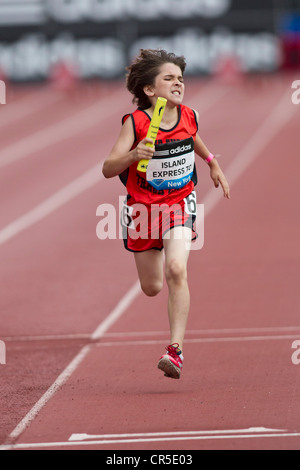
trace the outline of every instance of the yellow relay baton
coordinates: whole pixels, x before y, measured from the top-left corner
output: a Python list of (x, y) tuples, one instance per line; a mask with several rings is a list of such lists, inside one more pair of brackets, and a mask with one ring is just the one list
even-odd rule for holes
[[(155, 142), (162, 118), (167, 102), (166, 98), (158, 97), (156, 104), (147, 134), (147, 138), (151, 138), (155, 144)], [(137, 169), (142, 172), (146, 172), (149, 162), (149, 160), (142, 159), (144, 160), (140, 160)], [(154, 147), (154, 144), (146, 143), (146, 146)]]

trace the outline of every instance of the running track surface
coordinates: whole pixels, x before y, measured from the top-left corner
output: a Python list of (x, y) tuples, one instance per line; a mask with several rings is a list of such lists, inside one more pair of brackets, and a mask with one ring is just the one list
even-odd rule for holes
[(214, 80), (187, 79), (186, 103), (199, 111), (201, 136), (213, 152), (222, 154), (221, 164), (231, 184), (232, 197), (229, 202), (212, 186), (207, 166), (198, 161), (198, 203), (205, 204), (205, 243), (203, 249), (192, 251), (189, 263), (189, 276), (192, 304), (186, 339), (184, 372), (180, 381), (167, 380), (157, 369), (157, 362), (169, 340), (166, 306), (167, 288), (154, 300), (140, 294), (133, 258), (120, 240), (99, 240), (96, 235), (97, 207), (105, 203), (118, 207), (119, 197), (126, 193), (117, 179), (103, 180), (100, 167), (119, 133), (121, 116), (132, 109), (131, 100), (122, 83), (89, 83), (66, 94), (48, 85), (8, 89), (7, 106), (0, 106), (1, 147), (0, 158), (0, 277), (0, 339), (6, 343), (6, 365), (0, 365), (1, 410), (0, 449), (87, 449), (116, 450), (167, 449), (300, 449), (299, 366), (292, 363), (293, 342), (300, 339), (299, 254), (299, 205), (298, 190), (300, 165), (298, 146), (300, 107), (291, 104), (292, 82), (299, 77), (289, 75), (254, 78), (229, 84)]

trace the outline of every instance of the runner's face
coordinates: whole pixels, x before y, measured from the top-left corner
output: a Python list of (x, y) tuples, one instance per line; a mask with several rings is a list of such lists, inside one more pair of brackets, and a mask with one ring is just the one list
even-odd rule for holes
[(181, 69), (176, 65), (172, 63), (167, 63), (161, 66), (160, 72), (157, 76), (155, 80), (154, 89), (153, 87), (154, 96), (159, 97), (159, 96), (163, 97), (167, 99), (169, 105), (172, 104), (176, 106), (182, 103), (184, 95), (184, 88), (183, 77)]

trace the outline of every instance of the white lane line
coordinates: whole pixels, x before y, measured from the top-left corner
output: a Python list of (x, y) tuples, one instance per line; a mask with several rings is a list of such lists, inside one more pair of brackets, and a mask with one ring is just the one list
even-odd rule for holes
[(113, 439), (137, 438), (160, 437), (190, 436), (201, 435), (206, 435), (208, 436), (213, 435), (236, 434), (268, 433), (288, 432), (287, 430), (281, 429), (276, 429), (261, 427), (252, 427), (250, 428), (230, 430), (215, 430), (187, 431), (165, 432), (136, 433), (116, 434), (108, 434), (92, 435), (84, 433), (72, 434), (68, 440), (70, 442), (76, 441), (76, 442), (88, 440)]
[(54, 92), (48, 89), (43, 89), (30, 93), (24, 96), (24, 97), (6, 105), (2, 110), (0, 114), (0, 127), (4, 127), (9, 125), (22, 119), (27, 118), (31, 115), (39, 111), (60, 101), (64, 98), (63, 94), (59, 92)]
[[(135, 290), (140, 291), (140, 287), (137, 282), (130, 290), (131, 296), (133, 297), (129, 302), (129, 297), (126, 293), (124, 297), (128, 299), (123, 304), (122, 308), (119, 307), (122, 301), (118, 304), (118, 308), (114, 309), (98, 328), (92, 336), (90, 334), (80, 335), (68, 335), (25, 337), (3, 337), (2, 340), (7, 343), (31, 342), (38, 341), (47, 341), (86, 340), (96, 341), (95, 344), (98, 347), (122, 347), (148, 345), (146, 346), (164, 344), (168, 341), (168, 332), (165, 333), (165, 338), (148, 340), (143, 339), (139, 340), (129, 340), (129, 339), (109, 341), (104, 341), (104, 339), (108, 337), (104, 334), (100, 336), (100, 331), (105, 331), (103, 327), (108, 328), (111, 326), (118, 320), (131, 304), (137, 294), (133, 294)], [(293, 340), (297, 339), (300, 335), (289, 335), (250, 336), (219, 337), (191, 338), (185, 338), (185, 344), (202, 343), (214, 343), (243, 342), (276, 341)], [(101, 339), (103, 340), (100, 342), (96, 342)]]
[[(256, 328), (242, 328), (218, 329), (186, 330), (186, 338), (191, 335), (195, 337), (211, 335), (233, 335), (239, 335), (255, 333), (257, 337), (260, 333), (265, 333), (265, 337), (271, 337), (266, 333), (282, 333), (276, 336), (284, 339), (297, 336), (300, 334), (300, 327), (258, 327)], [(2, 340), (6, 342), (16, 342), (53, 341), (78, 340), (91, 339), (91, 333), (69, 333), (71, 334), (53, 335), (21, 336), (13, 336), (1, 337)], [(125, 339), (137, 337), (141, 338), (148, 337), (168, 337), (169, 333), (168, 331), (127, 331), (123, 332), (107, 332), (100, 336), (105, 339), (114, 338), (118, 339), (127, 338)], [(135, 285), (131, 289), (131, 294), (125, 295), (127, 297), (127, 301), (123, 301), (127, 304), (131, 296), (134, 295)], [(123, 303), (122, 298), (117, 307), (116, 306), (111, 315), (116, 315), (116, 312), (120, 309), (120, 305)], [(294, 333), (294, 335), (284, 335), (284, 333)], [(140, 285), (137, 283), (136, 288)], [(264, 336), (259, 336), (261, 338)]]
[(6, 450), (37, 449), (35, 450), (46, 448), (80, 447), (95, 446), (113, 445), (136, 444), (162, 442), (169, 442), (190, 441), (224, 440), (251, 439), (274, 438), (300, 438), (300, 432), (265, 432), (267, 433), (231, 434), (214, 434), (191, 436), (144, 438), (95, 440), (78, 442), (73, 441), (61, 442), (33, 443), (10, 445), (4, 445), (0, 446), (0, 450), (4, 451)]
[(140, 283), (138, 279), (125, 295), (121, 299), (114, 309), (102, 323), (98, 327), (91, 336), (91, 340), (97, 340), (104, 336), (106, 332), (122, 315), (129, 307), (135, 299), (141, 292)]
[[(195, 336), (199, 335), (200, 336), (212, 334), (213, 335), (218, 334), (222, 335), (231, 334), (235, 334), (266, 333), (273, 333), (277, 332), (281, 333), (288, 332), (300, 332), (300, 326), (292, 326), (288, 327), (270, 327), (236, 328), (214, 329), (186, 330), (186, 336), (192, 335)], [(167, 331), (126, 331), (124, 332), (115, 332), (107, 333), (103, 335), (105, 338), (109, 338), (138, 337), (150, 336), (154, 337), (159, 336), (166, 336), (170, 333)]]
[[(286, 124), (295, 112), (294, 107), (293, 107), (293, 112), (289, 111), (281, 112), (284, 117), (280, 117), (279, 113), (286, 101), (287, 93), (285, 93), (274, 108), (276, 112), (276, 119), (274, 122), (270, 117), (266, 119), (265, 124), (261, 127), (271, 126), (273, 121), (276, 126), (276, 132), (268, 132), (266, 137), (261, 134), (259, 129), (250, 141), (255, 143), (251, 145), (247, 143), (246, 147), (247, 151), (244, 152), (247, 157), (248, 153), (248, 165), (240, 165), (240, 171), (235, 174), (236, 179), (243, 172), (257, 155), (255, 152), (262, 150), (267, 143), (269, 139), (273, 137), (280, 129), (285, 124)], [(69, 366), (62, 373), (60, 376), (59, 387), (51, 386), (49, 390), (43, 396), (40, 400), (18, 425), (8, 438), (8, 442), (16, 440), (25, 430), (39, 413), (41, 410), (69, 378), (72, 373), (76, 370), (77, 366), (72, 370), (71, 374), (67, 373)], [(220, 199), (218, 196), (217, 200), (211, 205), (208, 195), (205, 199), (208, 206), (206, 209), (206, 215), (212, 210)], [(89, 346), (82, 349), (71, 364), (81, 355), (82, 351), (85, 351), (85, 357), (89, 351), (91, 346)], [(242, 151), (235, 160), (238, 163), (243, 153)], [(132, 289), (134, 290), (137, 281), (136, 280)], [(135, 298), (133, 295), (131, 298), (132, 302)], [(102, 334), (104, 334), (106, 330), (102, 329)], [(257, 136), (257, 143), (255, 140), (255, 136)], [(233, 163), (231, 167), (235, 167)], [(117, 317), (120, 318), (121, 314)], [(215, 194), (215, 188), (213, 194)], [(112, 322), (109, 326), (112, 326)]]
[(0, 246), (10, 240), (17, 235), (43, 219), (73, 199), (100, 182), (103, 177), (101, 170), (100, 163), (98, 164), (75, 180), (51, 196), (43, 202), (13, 222), (8, 225), (0, 231)]
[(20, 343), (25, 342), (36, 342), (38, 341), (45, 342), (49, 341), (54, 342), (52, 341), (83, 340), (90, 339), (90, 333), (81, 333), (83, 334), (77, 333), (79, 334), (72, 334), (52, 335), (48, 335), (26, 336), (9, 336), (1, 338), (4, 342)]
[(69, 378), (78, 367), (83, 361), (89, 352), (92, 346), (88, 345), (83, 347), (80, 351), (66, 368), (59, 376), (47, 391), (41, 398), (27, 414), (11, 433), (9, 436), (8, 442), (12, 442), (19, 437), (36, 417), (44, 406)]
[[(267, 145), (280, 131), (298, 111), (297, 106), (291, 104), (290, 93), (289, 88), (282, 96), (270, 112), (265, 120), (256, 131), (247, 143), (234, 159), (229, 166), (224, 172), (228, 181), (231, 186), (236, 182), (261, 153)], [(205, 212), (206, 214), (212, 210), (222, 197), (222, 193), (214, 188), (212, 188), (201, 202), (205, 207)]]
[[(295, 335), (275, 335), (273, 336), (256, 336), (234, 337), (222, 337), (200, 338), (186, 338), (185, 341), (186, 344), (200, 343), (229, 343), (240, 342), (271, 341), (294, 340), (298, 337)], [(163, 340), (164, 339), (154, 340), (135, 340), (113, 341), (102, 341), (96, 344), (98, 348), (99, 347), (104, 347), (139, 346), (143, 345), (148, 346), (153, 345), (164, 344), (168, 341), (167, 337)]]
[(203, 87), (197, 94), (193, 95), (189, 101), (189, 105), (193, 107), (197, 107), (197, 110), (200, 116), (207, 112), (209, 109), (217, 103), (224, 97), (228, 94), (234, 90), (225, 86), (216, 86), (214, 83), (213, 87), (210, 81), (209, 84)]
[(124, 91), (118, 88), (114, 93), (110, 94), (106, 98), (101, 97), (94, 103), (87, 108), (78, 112), (74, 115), (70, 116), (18, 141), (13, 143), (0, 151), (0, 169), (16, 161), (31, 155), (61, 141), (65, 140), (94, 126), (98, 126), (119, 110), (120, 102), (124, 95)]
[[(92, 347), (92, 343), (83, 347), (73, 360), (59, 376), (48, 390), (10, 434), (7, 442), (13, 442), (20, 436), (31, 423), (43, 408), (56, 393), (68, 380), (83, 361), (90, 351)], [(98, 339), (117, 321), (140, 291), (139, 283), (137, 281), (129, 291), (128, 291), (115, 308), (97, 328), (91, 336), (90, 334), (90, 339)]]
[[(68, 380), (83, 361), (91, 350), (94, 344), (89, 344), (91, 345), (84, 346), (73, 360), (68, 366), (60, 375), (53, 384), (36, 404), (12, 432), (7, 440), (8, 443), (14, 442), (27, 428), (32, 422), (43, 408), (56, 393)], [(185, 343), (204, 343), (219, 342), (252, 341), (272, 340), (293, 339), (295, 336), (276, 336), (272, 337), (266, 336), (267, 337), (225, 338), (217, 338), (187, 339)], [(124, 302), (123, 309), (119, 308), (117, 318), (115, 315), (115, 310), (110, 314), (108, 318), (113, 317), (110, 321), (104, 320), (94, 333), (97, 333), (97, 339), (100, 339), (99, 334), (101, 330), (104, 336), (107, 327), (108, 328), (116, 321), (117, 321), (128, 307), (127, 303)], [(124, 341), (122, 342), (110, 342), (97, 343), (97, 347), (113, 346), (111, 347), (119, 346), (160, 344), (162, 341)], [(121, 441), (124, 442), (145, 442), (167, 440), (175, 440), (173, 439), (156, 439), (152, 440), (137, 440)], [(109, 442), (105, 441), (97, 442), (99, 444), (104, 444)], [(93, 338), (94, 334), (90, 336)], [(117, 443), (118, 441), (113, 441)]]
[[(27, 428), (32, 422), (44, 407), (56, 393), (67, 381), (87, 356), (94, 344), (90, 344), (83, 347), (73, 360), (59, 376), (52, 385), (35, 405), (10, 434), (7, 440), (8, 443), (14, 442)], [(116, 307), (97, 328), (90, 336), (91, 341), (95, 337), (98, 339), (118, 320), (128, 307), (130, 302), (138, 295), (139, 289), (139, 283), (135, 282), (133, 286), (121, 300)]]

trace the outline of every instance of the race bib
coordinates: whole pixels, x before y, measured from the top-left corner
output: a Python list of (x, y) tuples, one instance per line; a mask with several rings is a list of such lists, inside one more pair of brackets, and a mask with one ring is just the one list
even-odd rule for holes
[(153, 157), (149, 162), (146, 175), (147, 180), (156, 190), (175, 189), (180, 189), (189, 183), (192, 179), (194, 168), (194, 141), (192, 137), (181, 141), (171, 143), (163, 144), (156, 146), (156, 150)]

